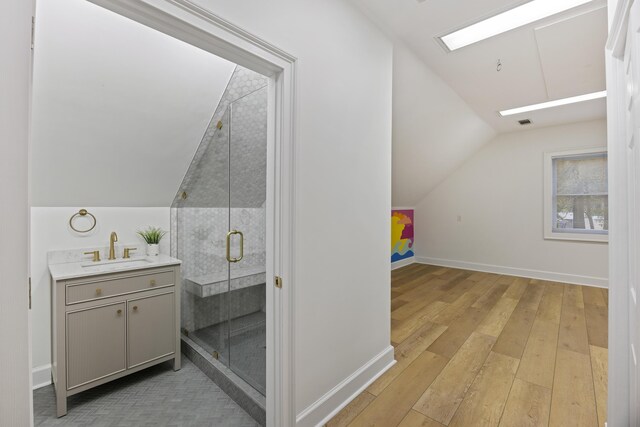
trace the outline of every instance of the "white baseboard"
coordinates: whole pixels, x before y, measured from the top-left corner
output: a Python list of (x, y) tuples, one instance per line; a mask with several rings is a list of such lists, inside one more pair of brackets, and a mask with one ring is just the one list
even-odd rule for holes
[(396, 363), (394, 356), (394, 347), (388, 346), (387, 348), (353, 373), (311, 405), (305, 409), (297, 416), (296, 423), (297, 426), (321, 426), (326, 423), (379, 377)]
[(412, 264), (416, 262), (416, 260), (415, 256), (409, 258), (394, 262), (391, 263), (391, 270), (394, 270)]
[(38, 367), (32, 369), (32, 382), (34, 390), (51, 384), (51, 365), (46, 365)]
[(435, 265), (449, 267), (514, 276), (574, 284), (584, 285), (602, 288), (608, 288), (608, 278), (593, 277), (537, 270), (509, 267), (463, 261), (416, 256), (416, 263)]

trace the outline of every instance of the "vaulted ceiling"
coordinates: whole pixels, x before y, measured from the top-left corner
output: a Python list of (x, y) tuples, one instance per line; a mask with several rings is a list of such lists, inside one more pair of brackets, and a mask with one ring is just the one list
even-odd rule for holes
[[(604, 48), (607, 35), (607, 12), (605, 0), (595, 0), (583, 5), (449, 53), (436, 38), (465, 26), (524, 3), (520, 0), (350, 0), (396, 42), (397, 57), (408, 58), (404, 50), (409, 50), (428, 69), (423, 72), (406, 72), (403, 63), (419, 70), (420, 64), (394, 59), (393, 204), (409, 206), (416, 204), (440, 182), (494, 136), (487, 128), (499, 133), (604, 118), (606, 114), (606, 101), (602, 99), (502, 118), (497, 111), (593, 92), (605, 90)], [(407, 87), (406, 77), (411, 74), (429, 82)], [(438, 89), (443, 83), (451, 88), (453, 95)], [(530, 119), (533, 124), (523, 127), (517, 122), (522, 119)], [(418, 99), (422, 98), (422, 108), (416, 109)]]
[[(231, 63), (107, 11), (83, 0), (66, 0), (62, 2), (38, 2), (34, 74), (32, 202), (38, 207), (84, 204), (115, 206), (169, 206), (233, 70)], [(605, 117), (604, 99), (512, 117), (499, 117), (499, 110), (605, 89), (604, 54), (607, 22), (605, 0), (598, 0), (450, 53), (436, 41), (436, 37), (523, 2), (519, 0), (351, 0), (398, 43), (394, 59), (393, 200), (396, 205), (414, 205), (497, 133), (523, 129), (516, 121), (528, 117), (538, 127)]]
[(31, 188), (33, 206), (170, 206), (234, 69), (234, 64), (111, 12), (84, 0), (38, 1), (35, 43)]
[[(499, 132), (511, 131), (520, 129), (517, 119), (530, 118), (537, 127), (605, 117), (605, 103), (603, 99), (551, 110), (510, 117), (500, 117), (497, 111), (605, 89), (604, 47), (607, 35), (607, 13), (605, 0), (594, 0), (586, 4), (452, 52), (446, 52), (435, 38), (525, 2), (517, 0), (352, 0), (358, 6), (384, 29), (405, 44), (462, 97), (481, 118)], [(502, 64), (501, 71), (497, 71), (498, 60)]]

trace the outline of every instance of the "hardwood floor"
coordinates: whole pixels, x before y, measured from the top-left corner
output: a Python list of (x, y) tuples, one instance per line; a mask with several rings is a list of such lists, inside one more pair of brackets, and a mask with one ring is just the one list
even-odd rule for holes
[(607, 379), (607, 290), (603, 289), (426, 265), (413, 264), (392, 272), (391, 337), (397, 363), (333, 418), (326, 426), (382, 426), (386, 427), (483, 426), (519, 427), (530, 426), (584, 427), (603, 426), (606, 419)]

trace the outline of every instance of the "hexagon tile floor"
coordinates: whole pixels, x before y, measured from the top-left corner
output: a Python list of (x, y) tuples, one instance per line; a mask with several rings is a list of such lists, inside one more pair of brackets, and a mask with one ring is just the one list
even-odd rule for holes
[(181, 426), (196, 426), (200, 427), (213, 426), (258, 426), (256, 422), (212, 381), (187, 359), (182, 357), (182, 370), (173, 372), (170, 362), (161, 364), (70, 397), (68, 401), (68, 414), (60, 419), (55, 416), (55, 394), (52, 385), (34, 390), (34, 426), (102, 427)]

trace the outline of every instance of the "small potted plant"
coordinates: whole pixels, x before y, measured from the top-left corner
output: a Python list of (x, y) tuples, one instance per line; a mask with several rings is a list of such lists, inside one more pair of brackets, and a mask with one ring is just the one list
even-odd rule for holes
[(147, 244), (147, 256), (155, 256), (159, 255), (159, 244), (161, 240), (166, 233), (167, 232), (158, 227), (149, 226), (146, 230), (138, 230), (137, 233), (139, 235), (144, 239)]

